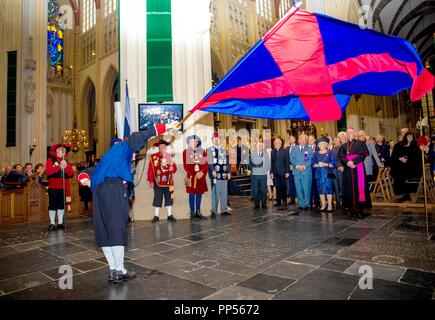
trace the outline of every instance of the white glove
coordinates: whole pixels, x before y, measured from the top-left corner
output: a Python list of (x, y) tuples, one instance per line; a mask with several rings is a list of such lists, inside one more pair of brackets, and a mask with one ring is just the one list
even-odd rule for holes
[(171, 133), (172, 135), (173, 131), (177, 131), (180, 129), (178, 128), (177, 127), (179, 123), (178, 121), (176, 121), (166, 124), (166, 128), (167, 132)]
[(85, 178), (81, 180), (80, 179), (80, 183), (84, 186), (90, 187), (91, 185), (91, 181), (89, 179)]

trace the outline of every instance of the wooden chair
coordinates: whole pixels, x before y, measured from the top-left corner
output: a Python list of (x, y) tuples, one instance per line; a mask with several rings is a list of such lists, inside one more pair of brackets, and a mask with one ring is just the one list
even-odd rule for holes
[[(426, 186), (428, 201), (432, 203), (435, 203), (435, 182), (432, 176), (430, 166), (426, 166), (425, 171), (426, 169)], [(423, 174), (420, 180), (417, 191), (414, 197), (413, 202), (417, 204), (418, 200), (423, 199), (424, 201), (424, 187)]]
[(395, 196), (393, 186), (393, 179), (390, 174), (391, 168), (385, 168), (384, 172), (383, 170), (383, 175), (381, 180), (383, 184), (386, 197), (386, 201), (391, 201), (394, 197)]
[(385, 168), (380, 168), (377, 177), (375, 181), (369, 183), (369, 190), (371, 190), (371, 198), (374, 200), (381, 198), (386, 202), (387, 200), (385, 189), (385, 185), (383, 181)]

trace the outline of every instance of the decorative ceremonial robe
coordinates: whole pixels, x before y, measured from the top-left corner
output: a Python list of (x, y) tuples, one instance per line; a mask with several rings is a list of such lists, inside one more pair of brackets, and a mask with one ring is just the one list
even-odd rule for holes
[[(367, 179), (364, 164), (364, 160), (370, 154), (365, 143), (354, 139), (354, 140), (346, 143), (341, 146), (338, 153), (338, 158), (344, 168), (343, 177), (343, 182), (342, 205), (343, 209), (351, 211), (359, 211), (365, 208), (371, 208), (371, 202)], [(356, 165), (356, 169), (352, 169), (346, 165), (350, 160)]]
[(152, 155), (151, 154), (148, 170), (148, 181), (155, 184), (160, 187), (167, 187), (171, 188), (171, 192), (173, 191), (173, 187), (174, 183), (173, 180), (173, 176), (177, 170), (177, 167), (170, 153), (160, 154), (162, 153), (158, 152)]
[[(208, 171), (207, 154), (204, 149), (195, 150), (195, 151), (190, 148), (188, 148), (183, 151), (183, 165), (186, 172), (187, 176), (190, 180), (190, 186), (186, 186), (186, 192), (190, 194), (203, 194), (208, 191), (206, 177)], [(198, 172), (204, 172), (204, 177), (198, 180), (196, 176)]]

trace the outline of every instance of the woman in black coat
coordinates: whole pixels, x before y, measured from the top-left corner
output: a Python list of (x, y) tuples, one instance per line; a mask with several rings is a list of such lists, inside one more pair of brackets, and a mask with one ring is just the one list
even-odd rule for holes
[(391, 158), (391, 175), (394, 180), (393, 188), (396, 195), (404, 195), (401, 199), (403, 201), (407, 201), (411, 200), (410, 193), (415, 192), (417, 184), (410, 184), (406, 181), (419, 181), (422, 173), (422, 167), (421, 152), (414, 137), (413, 133), (408, 132), (404, 137), (402, 141), (395, 145)]

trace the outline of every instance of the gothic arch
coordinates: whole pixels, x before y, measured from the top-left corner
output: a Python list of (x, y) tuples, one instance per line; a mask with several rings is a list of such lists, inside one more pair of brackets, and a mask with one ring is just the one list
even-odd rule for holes
[(98, 132), (96, 132), (97, 125), (98, 121), (97, 114), (96, 97), (96, 88), (92, 79), (88, 77), (82, 89), (81, 99), (82, 117), (83, 121), (82, 126), (86, 131), (88, 135), (89, 147), (90, 150), (94, 150), (96, 153), (96, 144), (98, 141)]
[(222, 61), (219, 56), (214, 49), (211, 49), (211, 56), (212, 72), (212, 76), (216, 76), (218, 79), (222, 79), (225, 74), (225, 73)]
[(114, 136), (115, 123), (114, 118), (114, 102), (119, 101), (117, 85), (118, 86), (120, 85), (118, 76), (118, 72), (115, 66), (110, 65), (107, 70), (103, 82), (103, 86), (102, 90), (103, 96), (103, 107), (104, 121), (102, 122), (104, 125), (106, 130), (104, 130), (105, 134), (104, 135), (105, 140), (108, 141)]

